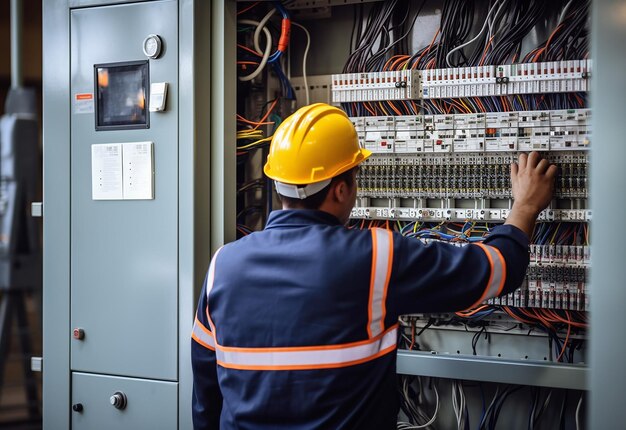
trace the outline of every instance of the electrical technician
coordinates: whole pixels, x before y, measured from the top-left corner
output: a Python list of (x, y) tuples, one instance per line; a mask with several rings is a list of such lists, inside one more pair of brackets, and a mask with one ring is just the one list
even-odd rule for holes
[(343, 110), (324, 104), (313, 104), (300, 109), (279, 125), (272, 140), (264, 173), (274, 181), (284, 209), (272, 212), (264, 229), (222, 247), (213, 256), (199, 302), (192, 335), (192, 363), (194, 375), (193, 416), (195, 429), (371, 429), (376, 430), (395, 429), (399, 407), (396, 383), (396, 347), (400, 314), (465, 310), (495, 296), (509, 293), (521, 285), (529, 260), (528, 245), (538, 213), (550, 203), (557, 168), (535, 153), (520, 154), (518, 163), (510, 166), (514, 204), (504, 225), (495, 227), (485, 242), (459, 247), (444, 243), (427, 244), (384, 229), (357, 230), (345, 227), (356, 200), (356, 167), (372, 154), (359, 146), (355, 129)]

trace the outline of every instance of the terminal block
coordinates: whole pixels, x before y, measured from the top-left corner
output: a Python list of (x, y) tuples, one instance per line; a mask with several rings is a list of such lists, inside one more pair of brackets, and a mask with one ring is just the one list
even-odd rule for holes
[(539, 151), (585, 151), (590, 147), (591, 137), (590, 109), (570, 109), (568, 110), (506, 112), (436, 115), (353, 117), (352, 121), (355, 126), (361, 145), (375, 153), (396, 154), (492, 152)]
[(419, 70), (410, 70), (378, 72), (340, 74), (333, 74), (331, 78), (332, 82), (331, 90), (333, 103), (378, 101), (385, 100), (410, 100), (419, 98), (419, 89), (420, 85), (419, 78)]
[(589, 91), (591, 71), (591, 60), (573, 60), (565, 61), (491, 66), (483, 66), (422, 70), (420, 77), (420, 98), (427, 99), (501, 96), (505, 95), (579, 92)]

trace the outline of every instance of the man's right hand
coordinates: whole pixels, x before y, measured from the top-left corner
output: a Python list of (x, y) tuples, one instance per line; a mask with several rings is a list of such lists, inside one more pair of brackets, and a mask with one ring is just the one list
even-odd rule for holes
[(512, 209), (505, 223), (518, 227), (530, 237), (532, 233), (538, 214), (547, 207), (553, 196), (554, 180), (558, 170), (556, 166), (541, 158), (538, 152), (533, 152), (528, 155), (521, 153), (517, 162), (511, 165), (511, 179), (514, 202)]

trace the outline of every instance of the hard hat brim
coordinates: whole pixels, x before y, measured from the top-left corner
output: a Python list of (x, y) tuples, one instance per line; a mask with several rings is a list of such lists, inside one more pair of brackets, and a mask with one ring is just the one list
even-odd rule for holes
[(264, 172), (269, 178), (279, 182), (297, 185), (304, 185), (330, 179), (343, 173), (355, 167), (360, 164), (372, 155), (371, 151), (361, 147), (351, 162), (344, 165), (332, 172), (328, 172), (323, 175), (318, 175), (314, 178), (302, 178), (298, 179), (294, 178), (286, 178), (276, 173), (270, 164), (269, 159), (264, 166)]

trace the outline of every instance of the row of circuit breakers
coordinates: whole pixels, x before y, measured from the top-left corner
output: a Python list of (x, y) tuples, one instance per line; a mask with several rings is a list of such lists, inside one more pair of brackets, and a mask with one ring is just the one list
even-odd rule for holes
[[(361, 145), (375, 153), (361, 167), (359, 174), (359, 198), (352, 214), (353, 218), (394, 219), (435, 221), (446, 220), (486, 220), (501, 221), (506, 219), (512, 203), (509, 165), (516, 160), (518, 151), (542, 150), (545, 158), (560, 167), (555, 186), (555, 199), (559, 203), (541, 213), (539, 221), (588, 221), (592, 217), (588, 205), (588, 178), (590, 134), (590, 111), (586, 109), (568, 110), (384, 117), (355, 117), (351, 119), (356, 128)], [(370, 204), (378, 199), (379, 205)], [(381, 206), (380, 199), (387, 199)]]
[[(486, 304), (516, 307), (533, 307), (553, 309), (576, 310), (584, 311), (589, 309), (589, 297), (586, 282), (590, 265), (590, 246), (548, 245), (530, 245), (530, 262), (525, 279), (521, 287), (512, 293), (488, 300)], [(449, 242), (456, 246), (468, 246), (463, 242)], [(421, 242), (428, 243), (439, 239), (422, 239)]]
[(495, 96), (526, 94), (588, 92), (592, 67), (591, 60), (572, 60), (566, 61), (490, 66), (464, 67), (458, 68), (417, 70), (408, 69), (393, 71), (361, 73), (335, 74), (331, 76), (332, 88), (332, 101), (336, 103), (378, 101), (383, 100), (406, 100)]

